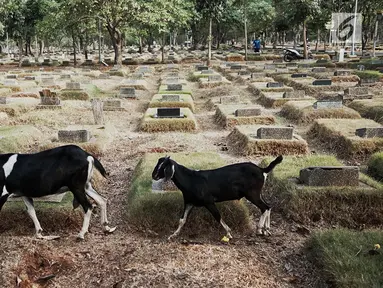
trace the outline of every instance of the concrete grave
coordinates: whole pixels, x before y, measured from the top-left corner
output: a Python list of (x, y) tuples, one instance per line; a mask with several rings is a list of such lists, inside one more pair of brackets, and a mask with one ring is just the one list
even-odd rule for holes
[(131, 75), (132, 79), (143, 79), (144, 75), (144, 73), (140, 72), (136, 72)]
[(163, 94), (161, 100), (167, 102), (179, 102), (180, 100), (180, 95), (172, 94), (168, 94), (170, 95)]
[(233, 95), (231, 96), (221, 96), (220, 99), (220, 103), (223, 104), (233, 104), (240, 103), (240, 99), (239, 95)]
[(334, 72), (334, 76), (350, 76), (352, 74), (352, 70), (338, 70)]
[(283, 98), (305, 98), (305, 90), (296, 90), (292, 91), (287, 91), (283, 93)]
[(326, 67), (314, 67), (313, 69), (312, 67), (312, 72), (317, 73), (322, 73), (326, 72)]
[(272, 126), (268, 127), (262, 127), (257, 130), (257, 137), (261, 139), (280, 139), (291, 140), (293, 137), (293, 128), (291, 127), (275, 127), (277, 126), (271, 127)]
[(214, 70), (208, 69), (209, 70), (205, 70), (201, 71), (201, 74), (207, 75), (211, 74), (214, 74), (216, 72)]
[(132, 87), (121, 87), (119, 93), (120, 91), (119, 96), (123, 98), (135, 98), (136, 96), (136, 89)]
[(308, 76), (307, 73), (295, 73), (291, 75), (291, 78), (304, 78)]
[(209, 69), (209, 67), (207, 66), (201, 65), (197, 65), (196, 67), (197, 71), (204, 71)]
[(318, 100), (313, 104), (313, 108), (316, 109), (336, 109), (343, 108), (343, 105), (342, 101), (338, 101), (324, 100)]
[(222, 81), (222, 76), (220, 75), (209, 75), (208, 77), (208, 81)]
[(245, 108), (241, 109), (237, 109), (235, 112), (235, 116), (238, 117), (248, 117), (257, 116), (261, 115), (261, 109), (259, 108)]
[(179, 108), (157, 108), (157, 112), (156, 117), (159, 118), (183, 118), (183, 116), (181, 113), (181, 109)]
[(251, 74), (250, 71), (244, 70), (240, 70), (242, 71), (238, 71), (238, 75), (245, 76), (246, 75), (250, 75)]
[(79, 143), (88, 142), (90, 139), (90, 132), (87, 130), (59, 130), (58, 132), (58, 136), (59, 142), (66, 142), (66, 143), (70, 142)]
[(312, 85), (317, 86), (323, 86), (332, 85), (332, 80), (330, 79), (317, 79), (313, 81), (312, 84)]
[(103, 101), (103, 110), (106, 111), (120, 111), (124, 110), (121, 106), (121, 100), (117, 99), (108, 99)]
[(66, 89), (69, 90), (81, 90), (81, 86), (79, 82), (67, 82), (66, 85)]
[(14, 79), (6, 79), (4, 80), (3, 81), (3, 85), (8, 86), (16, 86), (20, 84)]
[(289, 69), (285, 68), (276, 68), (276, 73), (281, 73), (281, 74), (285, 73), (289, 73)]
[(169, 77), (165, 79), (164, 80), (164, 81), (167, 85), (172, 84), (179, 84), (180, 80), (178, 77)]
[(7, 104), (7, 98), (5, 97), (0, 97), (0, 104)]
[(383, 127), (376, 127), (374, 128), (362, 128), (356, 129), (355, 134), (357, 136), (364, 138), (372, 138), (376, 137), (381, 138), (383, 137)]
[(268, 82), (266, 85), (267, 88), (279, 88), (284, 86), (285, 85), (281, 82)]
[(241, 70), (243, 68), (242, 65), (236, 64), (232, 65), (231, 65), (230, 69), (233, 70)]
[(167, 87), (167, 91), (182, 91), (182, 84), (168, 84)]
[(55, 86), (55, 81), (53, 76), (51, 77), (42, 77), (41, 80), (41, 86)]
[(8, 76), (7, 74), (5, 78), (8, 79), (17, 79), (17, 75), (15, 74), (8, 74)]
[(370, 94), (369, 95), (368, 87), (348, 87), (344, 92), (343, 96), (343, 100), (347, 100), (364, 99), (372, 99), (374, 95)]
[(320, 167), (308, 167), (300, 170), (299, 178), (302, 183), (309, 186), (359, 186), (359, 168), (356, 166), (345, 166), (341, 167), (333, 166), (324, 166)]
[(29, 81), (34, 81), (35, 80), (35, 76), (26, 76), (25, 75), (24, 80)]

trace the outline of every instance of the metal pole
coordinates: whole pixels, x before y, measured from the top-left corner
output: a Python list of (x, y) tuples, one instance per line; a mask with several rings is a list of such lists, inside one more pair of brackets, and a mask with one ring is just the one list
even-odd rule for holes
[(99, 63), (100, 65), (102, 61), (101, 56), (101, 23), (100, 18), (98, 18), (98, 22), (99, 36), (98, 42), (99, 46), (98, 44), (99, 48), (98, 46), (99, 50), (98, 48), (99, 52), (98, 50), (99, 54)]
[(358, 0), (355, 0), (355, 4), (354, 21), (354, 26), (352, 40), (352, 46), (351, 55), (355, 55), (355, 40), (356, 28), (357, 12)]

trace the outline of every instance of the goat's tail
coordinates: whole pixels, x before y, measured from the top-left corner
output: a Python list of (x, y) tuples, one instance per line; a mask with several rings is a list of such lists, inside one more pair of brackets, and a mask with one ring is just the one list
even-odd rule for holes
[(105, 169), (101, 163), (96, 157), (92, 156), (94, 160), (94, 167), (100, 172), (103, 177), (107, 178), (108, 174)]
[(264, 168), (262, 168), (264, 173), (270, 173), (275, 167), (277, 165), (281, 163), (283, 159), (282, 155), (278, 156), (275, 160), (270, 163), (268, 167)]

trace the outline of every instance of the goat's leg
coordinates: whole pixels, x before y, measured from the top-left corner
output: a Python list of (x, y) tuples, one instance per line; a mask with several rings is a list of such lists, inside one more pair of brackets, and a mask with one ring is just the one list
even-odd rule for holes
[(79, 190), (81, 189), (73, 190), (75, 189), (70, 189), (76, 198), (77, 200), (83, 208), (85, 213), (82, 228), (77, 237), (78, 239), (82, 240), (85, 238), (85, 234), (88, 232), (92, 210), (92, 206), (91, 204), (88, 200), (85, 193), (85, 190)]
[(95, 200), (96, 203), (100, 206), (101, 212), (101, 225), (103, 225), (104, 229), (105, 232), (112, 233), (116, 230), (116, 227), (111, 228), (108, 224), (109, 224), (107, 217), (107, 200), (97, 193), (91, 185), (89, 182), (85, 187), (86, 194), (90, 197)]
[(179, 234), (183, 226), (185, 225), (187, 218), (193, 207), (193, 205), (191, 204), (185, 204), (184, 206), (184, 210), (182, 218), (179, 221), (179, 225), (177, 229), (173, 234), (168, 237), (168, 240), (170, 240), (175, 237)]
[(261, 197), (259, 193), (258, 194), (254, 194), (246, 195), (246, 199), (253, 203), (255, 205), (260, 209), (262, 214), (259, 221), (257, 228), (256, 234), (261, 235), (269, 235), (271, 234), (269, 230), (270, 228), (270, 224), (269, 220), (270, 216), (270, 208)]
[(218, 222), (222, 225), (226, 232), (227, 233), (226, 236), (227, 237), (230, 239), (232, 239), (233, 238), (231, 234), (231, 230), (228, 225), (224, 222), (215, 204), (213, 203), (209, 204), (205, 204), (205, 206), (213, 216), (216, 220)]
[(36, 236), (38, 239), (51, 240), (57, 239), (61, 237), (59, 236), (43, 236), (42, 233), (43, 230), (37, 217), (32, 198), (23, 196), (22, 198), (26, 206), (27, 210), (28, 213), (34, 224), (36, 232)]

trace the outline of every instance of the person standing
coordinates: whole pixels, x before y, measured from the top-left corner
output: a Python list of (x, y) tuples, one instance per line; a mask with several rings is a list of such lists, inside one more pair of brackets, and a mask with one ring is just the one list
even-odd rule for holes
[(258, 36), (254, 41), (253, 39), (253, 48), (255, 53), (260, 53), (261, 47), (261, 42)]

